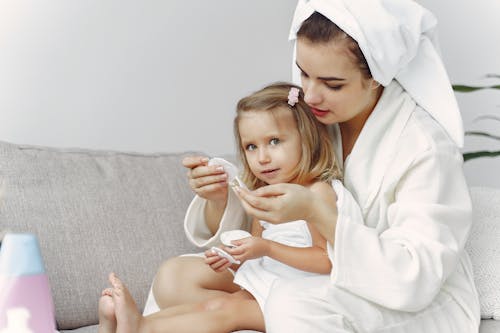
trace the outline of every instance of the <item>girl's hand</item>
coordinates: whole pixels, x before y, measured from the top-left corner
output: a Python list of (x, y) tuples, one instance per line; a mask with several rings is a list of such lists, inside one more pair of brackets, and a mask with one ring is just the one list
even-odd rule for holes
[(268, 255), (269, 252), (270, 242), (260, 237), (253, 236), (237, 240), (231, 242), (237, 247), (231, 248), (225, 246), (224, 250), (233, 256), (237, 260), (241, 261), (242, 263), (247, 260), (252, 259), (259, 258)]
[(222, 272), (231, 267), (231, 264), (227, 259), (220, 257), (215, 253), (211, 250), (210, 249), (205, 251), (205, 263), (211, 267), (215, 272)]
[(189, 156), (184, 158), (182, 162), (183, 166), (189, 169), (187, 175), (190, 187), (199, 196), (210, 201), (216, 202), (224, 206), (227, 200), (228, 191), (227, 180), (227, 175), (221, 166), (208, 166), (207, 164), (209, 160), (207, 157), (197, 156)]
[(301, 185), (286, 183), (265, 186), (251, 192), (241, 188), (236, 188), (239, 197), (244, 208), (248, 214), (260, 220), (264, 220), (274, 224), (298, 220), (304, 220), (308, 221), (314, 214), (316, 196), (311, 190)]

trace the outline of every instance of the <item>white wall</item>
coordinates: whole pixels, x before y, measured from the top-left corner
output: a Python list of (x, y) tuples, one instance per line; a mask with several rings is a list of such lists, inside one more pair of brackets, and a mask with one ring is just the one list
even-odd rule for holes
[(129, 0), (54, 0), (48, 1), (26, 0), (0, 0), (0, 140), (32, 144), (140, 151), (168, 151), (201, 150), (213, 154), (233, 152), (232, 120), (236, 101), (244, 95), (272, 81), (290, 79), (292, 45), (286, 40), (294, 8), (294, 0), (260, 0), (244, 1), (222, 0), (133, 1)]
[[(142, 151), (168, 151), (201, 150), (214, 155), (234, 151), (231, 125), (236, 101), (242, 96), (272, 81), (290, 80), (291, 45), (286, 39), (296, 0), (259, 0), (245, 1), (223, 0), (144, 0), (55, 0), (47, 1), (25, 0), (0, 0), (0, 139), (18, 143)], [(456, 1), (452, 0), (418, 0), (438, 16), (443, 56), (453, 82), (467, 84), (499, 82), (482, 78), (487, 73), (500, 74), (499, 0)], [(467, 129), (490, 129), (500, 135), (500, 122), (488, 121), (472, 122), (480, 114), (500, 114), (500, 91), (483, 91), (458, 96)], [(465, 163), (465, 169), (470, 185), (486, 184), (500, 188), (500, 178), (496, 175), (500, 169), (500, 158), (484, 158)], [(466, 137), (466, 151), (485, 148), (500, 149), (500, 142), (481, 138)]]

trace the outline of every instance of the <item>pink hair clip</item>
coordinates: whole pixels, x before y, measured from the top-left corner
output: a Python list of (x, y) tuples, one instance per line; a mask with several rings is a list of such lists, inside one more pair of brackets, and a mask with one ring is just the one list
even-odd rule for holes
[(298, 96), (299, 98), (299, 89), (295, 87), (291, 87), (288, 96), (288, 104), (293, 107), (299, 101)]

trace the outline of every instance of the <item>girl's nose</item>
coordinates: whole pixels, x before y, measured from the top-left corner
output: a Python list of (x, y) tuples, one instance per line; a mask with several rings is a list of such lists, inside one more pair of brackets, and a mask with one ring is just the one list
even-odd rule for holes
[(270, 162), (270, 156), (268, 150), (264, 148), (260, 148), (262, 149), (259, 149), (259, 153), (258, 157), (260, 165), (261, 164), (265, 164)]

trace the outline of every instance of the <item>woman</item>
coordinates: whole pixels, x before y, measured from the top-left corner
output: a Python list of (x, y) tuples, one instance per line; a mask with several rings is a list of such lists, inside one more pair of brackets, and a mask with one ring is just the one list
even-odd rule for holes
[[(328, 241), (328, 254), (333, 266), (331, 276), (307, 278), (274, 285), (264, 312), (267, 332), (380, 332), (477, 332), (479, 324), (479, 306), (470, 263), (464, 249), (471, 222), (471, 203), (462, 169), (462, 159), (459, 149), (464, 141), (461, 119), (451, 86), (435, 45), (436, 20), (432, 14), (411, 0), (300, 0), (296, 8), (290, 37), (296, 40), (296, 63), (306, 100), (318, 121), (331, 126), (344, 172), (344, 185), (350, 192), (338, 191), (337, 211), (330, 209), (320, 201), (314, 201), (306, 188), (291, 184), (275, 184), (250, 192), (241, 190), (239, 195), (243, 208), (226, 188), (224, 173), (207, 166), (201, 156), (185, 159), (191, 186), (197, 194), (186, 217), (186, 231), (195, 245), (206, 246), (217, 243), (221, 231), (242, 228), (247, 215), (275, 223), (303, 218), (312, 223)], [(207, 297), (214, 293), (224, 293), (230, 273), (216, 276), (203, 273), (187, 283), (175, 281), (176, 272), (205, 272), (201, 260), (177, 258), (164, 265), (157, 276), (153, 291), (160, 306)], [(168, 297), (179, 294), (164, 289), (165, 281), (191, 293), (183, 298)], [(221, 260), (220, 268), (229, 264)]]

